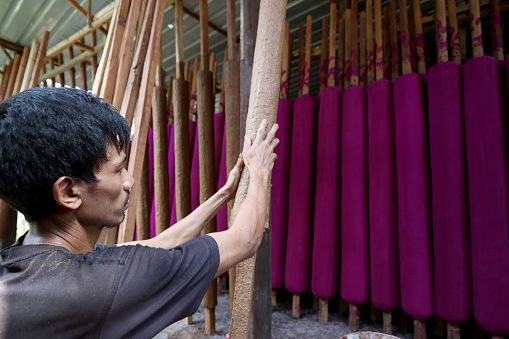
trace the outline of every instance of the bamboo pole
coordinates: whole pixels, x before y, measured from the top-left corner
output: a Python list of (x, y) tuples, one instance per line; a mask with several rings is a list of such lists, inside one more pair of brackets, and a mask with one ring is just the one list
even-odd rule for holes
[(14, 88), (19, 70), (21, 59), (22, 56), (20, 54), (16, 53), (14, 58), (13, 65), (11, 71), (4, 98), (5, 99), (11, 96), (13, 93)]
[(327, 86), (328, 60), (328, 45), (329, 23), (329, 17), (324, 17), (322, 20), (322, 36), (321, 49), (320, 66), (319, 89), (320, 94)]
[[(206, 0), (200, 0), (200, 54), (201, 56), (200, 69), (197, 76), (198, 116), (199, 152), (200, 182), (200, 203), (204, 202), (214, 194), (216, 189), (214, 168), (215, 166), (213, 117), (214, 113), (213, 79), (212, 72), (208, 69), (209, 63), (208, 17), (208, 6)], [(215, 307), (217, 304), (217, 280), (214, 278), (203, 300), (203, 305), (205, 309), (205, 332), (210, 335), (215, 333)], [(216, 218), (214, 216), (205, 227), (202, 232), (202, 235), (214, 232), (216, 231)]]
[(408, 0), (408, 8), (407, 17), (408, 23), (409, 39), (410, 45), (411, 63), (412, 73), (416, 73), (417, 69), (417, 49), (416, 40), (415, 25), (414, 14), (413, 16), (414, 10), (414, 4), (413, 0)]
[[(93, 55), (91, 59), (92, 81), (94, 81), (95, 80), (98, 67), (98, 60), (97, 55)], [(94, 30), (91, 34), (91, 45), (94, 49), (97, 45), (97, 32), (95, 31)], [(62, 54), (60, 52), (59, 57), (59, 59)], [(63, 81), (61, 82), (65, 82), (64, 78), (62, 78)], [(63, 77), (63, 72), (62, 75)]]
[(393, 82), (399, 75), (399, 57), (398, 42), (397, 21), (396, 4), (396, 0), (390, 0), (390, 50), (391, 56), (390, 60), (391, 76)]
[(30, 52), (22, 83), (20, 90), (20, 92), (21, 92), (29, 88), (31, 77), (35, 63), (36, 58), (40, 44), (38, 40), (33, 40), (31, 45)]
[(299, 73), (298, 82), (298, 97), (302, 96), (303, 86), (304, 65), (305, 51), (304, 47), (305, 45), (305, 28), (303, 23), (299, 23), (299, 42), (298, 63), (298, 75)]
[(193, 76), (191, 84), (191, 89), (190, 93), (191, 93), (189, 109), (189, 119), (194, 121), (196, 112), (195, 108), (196, 98), (196, 79), (198, 71), (199, 65), (199, 57), (196, 57), (194, 61), (194, 69)]
[[(262, 120), (266, 117), (269, 127), (274, 123), (277, 111), (278, 93), (280, 82), (282, 35), (284, 30), (286, 9), (286, 1), (262, 0), (260, 6), (260, 10), (258, 30), (251, 84), (249, 111), (247, 119), (246, 134), (253, 138)], [(256, 256), (253, 257), (239, 264), (237, 280), (238, 291), (235, 295), (235, 299), (230, 332), (232, 338), (243, 339), (248, 337), (248, 325), (251, 306), (253, 276)], [(244, 169), (239, 184), (230, 222), (236, 218), (241, 204), (247, 193), (249, 171)]]
[[(223, 65), (223, 69), (221, 83), (220, 95), (218, 109), (218, 113), (225, 113), (225, 106), (224, 108), (225, 102), (225, 77), (224, 66), (226, 62), (228, 59), (228, 49), (226, 49), (224, 55)], [(229, 294), (232, 294), (231, 290)]]
[[(80, 85), (81, 89), (86, 90), (88, 90), (87, 79), (87, 77), (86, 62), (84, 61), (80, 63)], [(80, 41), (84, 42), (84, 38), (83, 37)], [(83, 53), (82, 51), (80, 54)]]
[[(143, 69), (143, 73), (138, 101), (136, 119), (136, 129), (132, 140), (131, 153), (129, 160), (128, 170), (136, 182), (141, 182), (142, 166), (145, 154), (149, 124), (150, 116), (150, 110), (155, 80), (155, 65), (158, 59), (159, 49), (157, 45), (161, 37), (161, 33), (164, 13), (165, 0), (156, 0), (156, 4), (148, 49), (147, 60), (147, 65)], [(133, 185), (131, 203), (130, 207), (126, 212), (126, 216), (124, 222), (120, 225), (118, 237), (118, 242), (123, 242), (132, 241), (134, 233), (135, 216), (139, 194), (139, 188)]]
[(350, 81), (352, 86), (359, 86), (359, 78), (358, 57), (358, 22), (357, 15), (358, 17), (357, 4), (357, 0), (352, 0), (351, 3), (351, 77)]
[(492, 49), (494, 57), (498, 60), (504, 60), (503, 43), (503, 34), (501, 18), (500, 13), (500, 5), (499, 0), (490, 0), (489, 3), (490, 20), (491, 34)]
[(473, 56), (474, 57), (484, 56), (484, 51), (482, 37), (481, 24), (480, 11), (479, 0), (470, 0), (469, 2), (470, 6), (471, 28)]
[[(72, 89), (76, 87), (76, 74), (75, 70), (74, 65), (69, 69), (69, 75)], [(73, 60), (74, 58), (74, 53), (72, 45), (68, 50), (68, 56), (69, 60)]]
[(359, 48), (359, 86), (366, 87), (366, 74), (367, 70), (366, 59), (366, 12), (361, 12), (359, 16), (360, 37)]
[(407, 4), (406, 0), (399, 0), (400, 25), (401, 48), (402, 60), (402, 74), (408, 74), (412, 73), (411, 55), (409, 35), (409, 30), (407, 8)]
[[(64, 65), (64, 60), (63, 53), (59, 53), (58, 56), (58, 67), (60, 67)], [(62, 72), (59, 75), (59, 81), (62, 87), (65, 85), (65, 74), (66, 73)]]
[(383, 11), (383, 56), (384, 78), (391, 80), (391, 43), (390, 20), (390, 6), (383, 8)]
[(337, 45), (338, 45), (337, 56), (337, 79), (336, 83), (339, 89), (344, 89), (344, 70), (345, 48), (345, 38), (344, 40), (345, 32), (345, 23), (344, 19), (338, 19), (338, 33), (339, 39)]
[[(226, 158), (227, 174), (234, 168), (241, 150), (240, 147), (240, 64), (237, 55), (236, 29), (235, 4), (235, 0), (227, 0), (227, 9), (228, 55), (228, 59), (224, 64), (224, 72), (225, 76), (224, 80), (225, 110)], [(230, 309), (233, 309), (233, 304), (235, 292), (236, 267), (232, 267), (229, 272), (230, 300)], [(228, 220), (230, 220), (231, 213), (233, 206), (233, 200), (228, 201)]]
[(375, 64), (376, 72), (375, 70), (376, 80), (384, 79), (384, 57), (383, 42), (382, 35), (383, 37), (382, 24), (382, 11), (381, 0), (375, 0), (374, 14), (375, 18), (375, 54), (376, 52), (375, 60)]
[(445, 0), (436, 0), (435, 3), (436, 9), (435, 16), (435, 20), (437, 47), (437, 63), (449, 61), (448, 52), (447, 32), (446, 15), (446, 9)]
[(12, 70), (14, 61), (11, 61), (5, 70), (0, 87), (0, 101), (4, 100), (6, 98), (5, 93), (6, 95), (7, 88)]
[(367, 74), (366, 78), (367, 82), (367, 85), (374, 81), (375, 77), (374, 60), (374, 47), (373, 24), (373, 0), (366, 0), (366, 38), (367, 60)]
[[(54, 60), (51, 60), (47, 63), (49, 64), (49, 68), (50, 72), (54, 72), (53, 71), (55, 67), (54, 66)], [(50, 78), (51, 82), (51, 87), (55, 87), (56, 82), (56, 78), (54, 77), (52, 77)]]
[(116, 72), (116, 84), (114, 85), (113, 98), (112, 102), (115, 107), (120, 108), (122, 103), (122, 101), (127, 84), (131, 56), (134, 38), (135, 29), (140, 17), (141, 0), (133, 0), (132, 2), (124, 32), (123, 40), (120, 52), (120, 59), (118, 63), (118, 68)]
[(422, 27), (421, 14), (421, 6), (419, 0), (411, 0), (413, 3), (413, 14), (415, 26), (416, 41), (417, 51), (417, 72), (420, 74), (424, 74), (426, 71), (426, 66), (425, 61), (423, 33)]
[(330, 5), (330, 14), (329, 37), (329, 56), (327, 84), (329, 86), (335, 86), (336, 70), (336, 39), (337, 17), (337, 6), (335, 2)]
[(47, 44), (49, 39), (50, 33), (49, 31), (45, 31), (40, 45), (32, 74), (30, 83), (30, 87), (36, 87), (39, 83), (39, 76), (43, 65), (44, 59), (46, 52)]
[(138, 183), (139, 187), (139, 193), (137, 206), (136, 219), (136, 232), (137, 240), (144, 240), (150, 238), (150, 222), (151, 198), (149, 194), (149, 170), (148, 147), (147, 143), (142, 165), (141, 181)]
[(351, 51), (352, 45), (351, 40), (352, 36), (351, 13), (351, 9), (346, 9), (344, 15), (345, 36), (344, 41), (345, 56), (344, 69), (344, 88), (346, 89), (350, 87), (351, 81)]
[(21, 88), (28, 61), (30, 52), (30, 48), (26, 47), (25, 47), (23, 51), (22, 58), (21, 58), (19, 70), (18, 70), (16, 79), (12, 94), (16, 94), (19, 93)]

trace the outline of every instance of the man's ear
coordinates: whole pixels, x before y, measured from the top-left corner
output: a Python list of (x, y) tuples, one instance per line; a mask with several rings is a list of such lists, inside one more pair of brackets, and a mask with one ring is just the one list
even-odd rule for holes
[(81, 186), (79, 182), (72, 178), (67, 176), (63, 176), (58, 178), (53, 185), (53, 194), (54, 198), (58, 205), (65, 207), (69, 209), (76, 209), (80, 206), (82, 202), (81, 195)]

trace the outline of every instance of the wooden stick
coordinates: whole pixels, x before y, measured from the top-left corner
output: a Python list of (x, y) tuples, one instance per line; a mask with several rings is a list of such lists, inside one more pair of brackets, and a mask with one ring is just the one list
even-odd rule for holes
[[(114, 29), (114, 31), (105, 71), (100, 93), (100, 95), (107, 103), (113, 103), (113, 99), (119, 67), (119, 54), (122, 47), (126, 42), (124, 42), (124, 34), (127, 18), (129, 11), (130, 0), (119, 0), (120, 2), (118, 12), (118, 18), (114, 27), (110, 27), (110, 30)], [(128, 52), (130, 54), (130, 48)], [(127, 60), (123, 61), (127, 63)]]
[(502, 24), (500, 14), (500, 7), (499, 0), (490, 0), (489, 3), (490, 20), (491, 34), (492, 49), (494, 57), (498, 60), (504, 60), (503, 45), (503, 37)]
[(358, 21), (357, 17), (358, 13), (357, 8), (357, 0), (352, 0), (351, 3), (351, 80), (351, 86), (359, 86), (359, 79), (358, 58)]
[(471, 32), (472, 40), (472, 54), (474, 58), (484, 55), (483, 43), (482, 39), (481, 22), (480, 11), (479, 0), (469, 0), (470, 8), (471, 28), (472, 34)]
[(414, 14), (413, 16), (414, 10), (414, 4), (413, 0), (409, 0), (408, 3), (408, 13), (407, 11), (408, 25), (409, 36), (410, 48), (411, 62), (412, 72), (416, 74), (417, 68), (417, 51), (416, 40), (415, 25)]
[[(59, 81), (62, 87), (65, 86), (65, 73), (63, 72), (62, 71), (59, 75)], [(60, 67), (64, 65), (64, 60), (63, 53), (60, 53), (58, 56), (58, 67)]]
[(410, 50), (409, 29), (407, 9), (407, 0), (399, 0), (400, 29), (401, 43), (402, 70), (402, 74), (408, 74), (412, 73), (411, 54)]
[(384, 78), (391, 79), (391, 41), (390, 18), (390, 8), (386, 6), (383, 10), (383, 60)]
[(368, 85), (375, 80), (374, 52), (375, 52), (374, 48), (373, 21), (373, 0), (366, 0), (366, 38), (367, 60), (367, 77), (366, 75), (367, 85)]
[(336, 39), (337, 17), (337, 7), (336, 3), (331, 3), (330, 8), (330, 15), (329, 38), (329, 54), (327, 86), (335, 86), (336, 70)]
[[(71, 85), (71, 87), (75, 88), (76, 86), (76, 74), (75, 70), (74, 65), (69, 69), (69, 74)], [(74, 58), (74, 53), (72, 45), (68, 50), (69, 60), (73, 60)], [(69, 63), (70, 62), (66, 63), (69, 64)]]
[(383, 332), (387, 334), (392, 334), (392, 313), (389, 311), (384, 311), (382, 312), (383, 316)]
[(350, 303), (349, 306), (349, 329), (354, 332), (359, 330), (360, 324), (360, 315), (359, 306), (355, 304)]
[[(92, 81), (94, 81), (98, 67), (98, 60), (97, 55), (93, 55), (91, 59)], [(95, 31), (94, 30), (91, 34), (91, 46), (95, 48), (97, 45), (97, 32)], [(62, 55), (60, 52), (59, 57)]]
[(218, 107), (218, 113), (225, 113), (225, 106), (224, 108), (225, 102), (225, 77), (224, 66), (226, 62), (228, 59), (228, 49), (226, 49), (224, 55), (223, 66), (223, 70), (221, 80), (221, 85), (219, 102)]
[[(87, 79), (86, 64), (85, 62), (81, 62), (80, 65), (80, 86), (82, 89), (87, 90)], [(81, 40), (84, 41), (84, 39)]]
[[(52, 72), (53, 71), (55, 67), (54, 66), (53, 60), (52, 60), (48, 63), (49, 65), (50, 72)], [(55, 87), (56, 82), (56, 78), (54, 77), (49, 78), (51, 79), (51, 87)]]
[(299, 97), (303, 95), (303, 85), (304, 71), (305, 47), (304, 49), (305, 43), (304, 39), (305, 33), (305, 28), (303, 23), (299, 23), (299, 49), (298, 56), (299, 60), (298, 69), (299, 76), (298, 85), (298, 95)]
[(309, 95), (309, 90), (310, 82), (309, 84), (310, 76), (311, 53), (312, 26), (312, 16), (307, 14), (306, 21), (306, 37), (305, 52), (304, 69), (303, 80), (303, 84), (302, 95)]
[(3, 45), (3, 44), (0, 43), (0, 48), (5, 55), (6, 55), (10, 62), (14, 60), (7, 51)]
[(30, 48), (26, 47), (25, 46), (20, 63), (19, 69), (17, 73), (16, 79), (12, 93), (12, 94), (16, 94), (19, 93), (21, 88), (28, 61), (30, 52)]
[[(155, 80), (155, 65), (158, 59), (159, 49), (156, 44), (160, 41), (164, 12), (165, 0), (156, 0), (153, 23), (151, 31), (147, 57), (147, 65), (143, 69), (143, 73), (138, 101), (136, 119), (136, 129), (132, 140), (131, 153), (129, 160), (128, 170), (136, 182), (140, 182), (142, 171), (142, 164), (145, 153), (150, 116), (150, 111)], [(134, 228), (137, 201), (139, 194), (139, 189), (133, 185), (131, 203), (130, 207), (126, 212), (126, 216), (124, 222), (119, 226), (118, 242), (132, 241)]]
[(20, 92), (21, 92), (29, 88), (31, 77), (35, 63), (35, 62), (40, 44), (38, 40), (33, 40), (30, 50), (30, 52), (22, 83), (20, 90)]
[(345, 24), (344, 19), (338, 19), (338, 35), (339, 37), (337, 55), (338, 62), (337, 69), (337, 80), (336, 85), (337, 83), (338, 88), (343, 89), (344, 87), (344, 68), (345, 46)]
[(36, 87), (39, 83), (39, 77), (44, 60), (47, 44), (49, 39), (50, 33), (49, 31), (45, 31), (40, 45), (32, 74), (30, 83), (30, 87)]
[(11, 96), (13, 93), (14, 88), (19, 70), (20, 65), (21, 61), (21, 55), (17, 53), (16, 52), (14, 59), (13, 64), (9, 78), (9, 82), (8, 82), (4, 98), (5, 99)]
[(456, 4), (455, 0), (447, 0), (448, 12), (448, 25), (450, 34), (451, 56), (451, 60), (457, 64), (461, 64), (461, 57), (459, 36), (458, 25), (456, 11)]
[(324, 17), (322, 20), (322, 37), (321, 50), (320, 65), (319, 88), (319, 93), (321, 93), (323, 89), (327, 87), (328, 59), (328, 45), (329, 23), (329, 17)]
[(328, 300), (326, 299), (319, 299), (319, 312), (318, 321), (321, 323), (327, 323), (328, 321)]
[(133, 0), (130, 8), (122, 41), (120, 53), (119, 52), (120, 58), (118, 64), (118, 69), (116, 70), (116, 74), (113, 74), (112, 83), (116, 79), (116, 83), (114, 87), (112, 103), (115, 107), (120, 108), (122, 103), (122, 101), (127, 84), (127, 80), (129, 73), (129, 67), (134, 39), (135, 30), (140, 17), (141, 0)]
[(359, 85), (365, 88), (366, 84), (366, 74), (367, 70), (366, 59), (366, 12), (361, 12), (359, 17), (360, 21), (360, 32), (359, 55), (359, 65), (360, 63), (359, 72)]
[(446, 15), (446, 11), (445, 0), (435, 0), (436, 7), (435, 20), (436, 25), (437, 55), (437, 63), (445, 62), (449, 61), (448, 53), (447, 32)]
[[(257, 35), (251, 84), (249, 111), (247, 118), (246, 135), (253, 138), (263, 119), (267, 119), (268, 126), (272, 126), (276, 120), (278, 98), (279, 96), (278, 90), (280, 81), (282, 34), (284, 30), (287, 0), (262, 0), (260, 5), (259, 22)], [(239, 339), (248, 338), (248, 324), (251, 305), (253, 276), (256, 259), (256, 255), (239, 264), (237, 276), (237, 292), (236, 292), (230, 332), (232, 338)], [(249, 177), (249, 172), (244, 169), (241, 176), (230, 221), (235, 220), (239, 209), (247, 193)], [(268, 214), (265, 225), (268, 227)]]
[(426, 337), (426, 322), (423, 320), (414, 319), (414, 338), (417, 339), (425, 339)]
[[(46, 68), (46, 62), (43, 62), (41, 69), (41, 71), (43, 74), (46, 73), (47, 69)], [(47, 80), (46, 80), (42, 81), (43, 88), (44, 87), (48, 87), (47, 82)]]
[(413, 1), (413, 7), (414, 11), (413, 14), (414, 18), (416, 39), (417, 53), (417, 71), (420, 75), (426, 73), (426, 66), (425, 61), (424, 46), (423, 33), (421, 19), (421, 9), (420, 0), (410, 0)]
[(199, 57), (195, 57), (194, 64), (194, 69), (193, 76), (191, 84), (191, 89), (190, 93), (191, 93), (190, 99), (189, 112), (189, 119), (191, 120), (195, 120), (195, 115), (196, 109), (195, 111), (196, 93), (196, 79), (198, 71), (199, 63)]
[(148, 147), (147, 143), (143, 161), (142, 168), (141, 180), (139, 183), (139, 193), (136, 216), (136, 230), (137, 240), (144, 240), (150, 238), (150, 221), (151, 199), (152, 198), (149, 194), (149, 170)]
[(399, 75), (399, 57), (398, 42), (397, 21), (396, 4), (396, 0), (390, 0), (390, 43), (391, 59), (390, 57), (391, 65), (391, 78), (393, 82)]
[(384, 79), (384, 58), (383, 54), (384, 52), (383, 47), (382, 32), (383, 34), (382, 27), (382, 11), (381, 0), (375, 0), (374, 16), (375, 16), (375, 66), (376, 70), (375, 72), (376, 76), (376, 80)]
[(461, 63), (465, 62), (467, 59), (467, 40), (466, 33), (467, 27), (463, 26), (459, 26), (461, 27), (458, 27), (459, 37), (460, 47)]
[(191, 81), (190, 70), (190, 61), (186, 61), (185, 63), (184, 78), (185, 80), (189, 82)]
[(0, 101), (4, 100), (6, 98), (5, 94), (6, 95), (7, 88), (9, 81), (11, 73), (13, 66), (13, 62), (15, 61), (11, 61), (5, 70), (5, 72), (3, 76), (2, 81), (0, 85)]
[(344, 66), (344, 88), (346, 89), (350, 87), (351, 77), (351, 50), (352, 46), (351, 41), (352, 35), (351, 31), (352, 27), (351, 22), (351, 9), (346, 9), (344, 15), (344, 19), (345, 33), (344, 44), (345, 54), (344, 61), (345, 59)]

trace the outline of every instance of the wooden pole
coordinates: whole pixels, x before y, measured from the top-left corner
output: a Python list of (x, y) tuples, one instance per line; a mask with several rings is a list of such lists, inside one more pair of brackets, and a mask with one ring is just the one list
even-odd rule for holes
[(191, 92), (190, 90), (191, 95), (189, 109), (189, 119), (191, 120), (195, 120), (195, 116), (196, 110), (195, 111), (196, 93), (196, 79), (198, 71), (199, 65), (199, 57), (195, 57), (193, 76), (191, 86)]
[(29, 88), (30, 84), (31, 77), (35, 63), (35, 62), (38, 52), (40, 44), (38, 40), (33, 40), (30, 50), (30, 52), (22, 83), (20, 90), (20, 92), (21, 92)]
[(303, 81), (305, 57), (305, 47), (304, 49), (305, 43), (305, 28), (303, 23), (299, 23), (299, 44), (298, 71), (299, 75), (298, 80), (298, 95), (299, 97), (303, 95)]
[(375, 77), (375, 69), (374, 65), (375, 63), (374, 58), (375, 52), (374, 48), (373, 21), (373, 0), (366, 0), (366, 38), (367, 60), (367, 74), (366, 78), (367, 82), (367, 85), (374, 81)]
[(337, 17), (337, 6), (335, 2), (330, 5), (330, 14), (329, 37), (329, 58), (327, 84), (327, 86), (335, 86), (336, 70), (336, 39)]
[(357, 0), (352, 0), (351, 3), (351, 63), (351, 77), (350, 81), (352, 86), (359, 86), (359, 79), (358, 58), (358, 21), (357, 17), (358, 13), (357, 8)]
[(399, 75), (399, 55), (398, 42), (397, 21), (396, 4), (396, 0), (390, 0), (390, 43), (391, 59), (390, 57), (391, 78), (393, 82)]
[(448, 53), (446, 14), (446, 9), (445, 0), (436, 0), (435, 3), (436, 8), (435, 17), (435, 22), (437, 46), (437, 63), (446, 62), (449, 60)]
[(469, 0), (470, 8), (471, 26), (472, 46), (473, 52), (472, 54), (474, 58), (484, 55), (483, 43), (482, 39), (481, 22), (480, 11), (479, 0)]
[[(69, 75), (72, 89), (76, 87), (76, 75), (74, 66), (69, 69)], [(74, 58), (74, 53), (72, 45), (68, 50), (69, 60), (75, 59)], [(103, 52), (104, 54), (104, 51)]]
[(321, 51), (320, 66), (319, 89), (319, 94), (327, 87), (328, 59), (328, 45), (329, 23), (329, 17), (324, 17), (322, 20), (322, 34)]
[(6, 98), (5, 96), (7, 89), (13, 66), (13, 62), (15, 61), (11, 61), (5, 70), (0, 87), (0, 101), (4, 100)]
[[(140, 17), (141, 0), (133, 0), (130, 9), (124, 33), (121, 49), (119, 54), (120, 58), (116, 72), (116, 84), (114, 85), (113, 98), (112, 104), (118, 109), (121, 107), (122, 101), (127, 84), (127, 81), (129, 73), (129, 68), (134, 38), (135, 29)], [(136, 39), (137, 41), (139, 36), (138, 35)], [(115, 75), (112, 80), (115, 79)]]
[(39, 82), (39, 77), (44, 60), (44, 59), (46, 52), (47, 44), (49, 39), (50, 33), (49, 31), (45, 31), (40, 45), (35, 63), (29, 87), (34, 87), (38, 86)]
[[(55, 67), (54, 66), (54, 60), (51, 60), (47, 63), (49, 64), (49, 68), (50, 72), (53, 72)], [(55, 86), (56, 82), (56, 78), (54, 77), (52, 77), (50, 78), (51, 82), (51, 87), (57, 87)]]
[[(144, 240), (150, 238), (150, 218), (151, 202), (151, 198), (149, 194), (149, 170), (148, 147), (147, 143), (142, 166), (141, 180), (138, 184), (139, 188), (139, 193), (137, 206), (136, 219), (136, 230), (137, 240)], [(155, 90), (154, 93), (155, 96)]]
[(30, 48), (26, 47), (25, 46), (22, 56), (19, 69), (17, 75), (15, 84), (13, 90), (12, 94), (16, 94), (19, 93), (21, 88), (28, 61), (30, 52)]
[[(236, 29), (235, 4), (235, 0), (227, 0), (227, 6), (228, 60), (224, 63), (225, 85), (224, 89), (225, 101), (225, 116), (226, 150), (226, 158), (227, 174), (233, 169), (237, 161), (240, 151), (240, 64), (237, 58)], [(230, 309), (233, 309), (233, 304), (235, 292), (236, 267), (232, 267), (229, 271), (230, 305)], [(228, 220), (230, 220), (231, 213), (233, 206), (233, 200), (228, 201)], [(231, 222), (227, 225), (231, 226)]]
[(500, 5), (499, 0), (490, 0), (489, 3), (490, 19), (491, 35), (492, 49), (494, 57), (498, 60), (504, 60), (503, 45), (503, 35), (502, 24), (500, 14)]
[[(91, 59), (92, 73), (92, 81), (94, 81), (95, 80), (98, 67), (98, 59), (96, 54), (94, 54)], [(92, 47), (96, 47), (97, 45), (97, 32), (95, 31), (94, 30), (91, 34), (91, 45)], [(60, 56), (62, 55), (60, 52), (59, 57), (59, 64), (60, 62)], [(65, 82), (64, 78), (62, 78), (62, 82)], [(62, 75), (63, 77), (63, 72)]]
[[(80, 63), (80, 85), (81, 89), (88, 90), (87, 85), (87, 77), (86, 62), (84, 61)], [(80, 41), (84, 42), (84, 41), (83, 37)], [(82, 51), (81, 53), (83, 53)]]
[(338, 42), (337, 59), (338, 60), (337, 65), (337, 79), (336, 83), (339, 89), (344, 89), (344, 70), (345, 48), (345, 23), (344, 19), (338, 19), (338, 34), (339, 38)]
[(17, 53), (16, 52), (12, 66), (11, 71), (4, 98), (5, 99), (9, 97), (13, 94), (14, 87), (17, 77), (21, 60), (21, 55)]
[(346, 9), (344, 13), (344, 21), (345, 33), (344, 44), (345, 54), (344, 61), (345, 59), (344, 66), (344, 89), (350, 88), (351, 83), (351, 54), (352, 44), (351, 40), (352, 36), (352, 32), (351, 18), (352, 14), (350, 9)]
[(408, 17), (407, 10), (407, 0), (399, 0), (400, 22), (401, 49), (402, 59), (402, 74), (408, 74), (412, 73), (411, 55), (409, 35)]
[(390, 6), (384, 8), (383, 11), (383, 60), (384, 78), (391, 80), (391, 42), (390, 19)]
[(422, 25), (421, 16), (421, 6), (419, 0), (411, 0), (413, 3), (413, 14), (414, 18), (416, 39), (417, 53), (417, 71), (420, 75), (426, 73), (426, 67), (424, 49), (424, 45)]
[[(133, 138), (129, 160), (128, 170), (136, 182), (141, 182), (142, 166), (145, 154), (148, 131), (150, 116), (150, 111), (155, 80), (155, 72), (159, 51), (157, 45), (161, 37), (161, 33), (164, 13), (164, 8), (165, 4), (164, 0), (156, 0), (156, 4), (153, 23), (151, 31), (147, 57), (147, 65), (143, 69), (143, 73), (137, 107), (136, 122), (136, 129)], [(125, 242), (133, 240), (136, 209), (139, 189), (133, 186), (132, 193), (131, 204), (126, 213), (125, 221), (119, 226), (118, 242)]]
[(459, 36), (458, 25), (456, 10), (456, 4), (455, 0), (447, 0), (448, 20), (448, 25), (450, 34), (451, 56), (451, 60), (457, 64), (461, 64), (461, 56)]
[[(64, 58), (62, 53), (59, 53), (58, 56), (58, 67), (60, 67), (64, 65)], [(65, 74), (66, 73), (62, 72), (59, 75), (59, 81), (62, 87), (65, 85)], [(97, 61), (97, 58), (96, 59)]]
[(375, 64), (376, 72), (375, 70), (376, 80), (384, 79), (384, 59), (383, 52), (384, 54), (383, 45), (382, 33), (383, 35), (382, 26), (382, 11), (381, 0), (375, 0), (374, 14), (375, 18), (375, 51), (376, 55), (375, 60)]
[(359, 55), (359, 86), (366, 87), (366, 74), (367, 70), (366, 59), (366, 12), (361, 12), (359, 16), (360, 26), (359, 24), (360, 30)]
[[(275, 123), (276, 119), (280, 80), (282, 36), (284, 30), (286, 9), (286, 1), (262, 0), (260, 6), (259, 23), (252, 76), (249, 110), (247, 119), (246, 134), (253, 138), (262, 120), (266, 118), (269, 126)], [(237, 279), (237, 291), (235, 298), (230, 333), (232, 338), (239, 339), (248, 337), (248, 323), (251, 306), (253, 275), (256, 256), (253, 257), (239, 264)], [(230, 222), (236, 218), (239, 208), (247, 193), (249, 177), (249, 171), (244, 168), (238, 188)]]

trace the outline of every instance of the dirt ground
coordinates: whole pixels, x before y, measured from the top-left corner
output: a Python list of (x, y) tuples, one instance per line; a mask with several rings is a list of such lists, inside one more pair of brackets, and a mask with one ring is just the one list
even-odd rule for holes
[[(312, 308), (312, 298), (308, 297), (308, 301), (303, 300), (303, 304), (301, 310), (301, 316), (298, 320), (291, 317), (291, 297), (283, 295), (280, 299), (278, 295), (278, 305), (273, 307), (272, 316), (272, 338), (277, 339), (304, 338), (339, 338), (344, 335), (352, 333), (348, 328), (348, 318), (339, 314), (337, 305), (332, 305), (329, 314), (329, 321), (324, 324), (318, 322), (318, 311)], [(230, 323), (231, 319), (229, 311), (229, 295), (227, 291), (218, 295), (218, 305), (216, 308), (216, 335), (209, 336), (204, 334), (204, 314), (203, 307), (200, 307), (193, 317), (193, 324), (188, 326), (184, 324), (180, 321), (170, 326), (157, 335), (155, 339), (193, 339), (198, 338), (223, 339), (229, 331)], [(365, 331), (382, 332), (382, 323), (373, 324), (367, 319), (361, 319), (361, 325), (359, 331)], [(394, 331), (393, 335), (400, 338), (409, 339), (413, 338), (412, 333), (405, 331), (401, 331), (396, 324), (393, 327)]]

